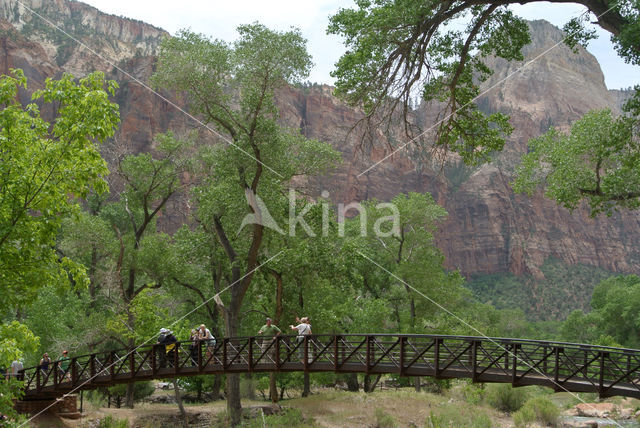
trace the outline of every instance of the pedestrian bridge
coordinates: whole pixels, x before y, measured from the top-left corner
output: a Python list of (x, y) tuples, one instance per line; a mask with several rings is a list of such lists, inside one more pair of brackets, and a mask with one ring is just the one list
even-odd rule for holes
[(59, 362), (53, 362), (47, 372), (32, 366), (21, 372), (25, 394), (23, 400), (44, 400), (59, 397), (67, 393), (138, 381), (209, 374), (257, 372), (291, 372), (295, 371), (378, 374), (394, 374), (402, 376), (430, 376), (438, 379), (467, 378), (475, 382), (490, 382), (509, 383), (515, 386), (538, 385), (550, 387), (557, 391), (596, 392), (600, 397), (621, 396), (640, 398), (640, 350), (615, 348), (580, 344), (517, 339), (436, 335), (356, 334), (306, 336), (299, 343), (295, 336), (223, 338), (214, 345), (199, 342), (190, 350), (191, 342), (178, 342), (174, 351), (162, 356), (159, 345), (142, 345), (135, 348), (72, 357), (67, 374), (60, 369)]

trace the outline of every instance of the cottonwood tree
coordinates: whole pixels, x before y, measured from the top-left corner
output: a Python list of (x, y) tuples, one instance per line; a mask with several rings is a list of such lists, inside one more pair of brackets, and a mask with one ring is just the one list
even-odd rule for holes
[[(298, 31), (274, 32), (257, 23), (238, 27), (239, 39), (230, 44), (184, 30), (161, 44), (157, 72), (153, 75), (154, 84), (187, 94), (192, 111), (198, 114), (222, 136), (221, 144), (204, 147), (202, 155), (202, 184), (194, 189), (197, 216), (213, 235), (223, 249), (229, 267), (224, 284), (230, 287), (218, 302), (224, 317), (226, 335), (233, 337), (240, 331), (242, 305), (259, 263), (277, 254), (261, 251), (265, 235), (271, 233), (258, 220), (243, 226), (241, 222), (248, 213), (259, 219), (263, 214), (259, 205), (250, 205), (246, 200), (259, 196), (271, 213), (287, 203), (284, 188), (294, 175), (319, 173), (336, 159), (336, 154), (328, 145), (304, 138), (297, 130), (286, 129), (278, 123), (278, 113), (274, 97), (279, 88), (299, 81), (308, 75), (311, 62), (303, 39)], [(227, 378), (227, 405), (232, 424), (237, 425), (242, 417), (238, 374), (229, 374)]]
[[(47, 79), (44, 88), (33, 93), (33, 103), (23, 106), (18, 101), (18, 88), (27, 89), (27, 80), (21, 70), (12, 70), (11, 76), (0, 76), (0, 292), (0, 313), (5, 319), (13, 316), (32, 301), (43, 286), (50, 285), (62, 288), (72, 286), (71, 278), (77, 287), (86, 286), (87, 278), (83, 267), (58, 253), (54, 247), (62, 219), (79, 211), (77, 199), (86, 196), (90, 191), (105, 192), (107, 187), (104, 177), (109, 171), (99, 152), (99, 143), (112, 136), (119, 121), (118, 105), (109, 101), (107, 91), (112, 94), (117, 86), (114, 81), (105, 81), (103, 73), (93, 73), (77, 82), (70, 73), (63, 75), (59, 80)], [(18, 322), (0, 324), (0, 366), (7, 367), (13, 359), (21, 359), (26, 352), (36, 350), (37, 338)], [(0, 393), (0, 413), (12, 414), (11, 400), (18, 391), (3, 383)], [(42, 119), (36, 102), (56, 108), (54, 121), (50, 123)]]
[[(483, 114), (472, 100), (479, 94), (479, 84), (492, 73), (483, 60), (489, 55), (515, 61), (523, 59), (521, 50), (530, 40), (526, 22), (507, 7), (512, 4), (536, 3), (540, 0), (468, 0), (448, 1), (362, 0), (356, 2), (356, 8), (342, 9), (332, 17), (328, 32), (343, 36), (348, 50), (339, 60), (333, 75), (336, 79), (336, 93), (354, 105), (363, 105), (369, 119), (390, 120), (398, 110), (404, 113), (407, 132), (416, 132), (407, 115), (411, 98), (418, 93), (426, 102), (435, 102), (440, 114), (433, 144), (435, 148), (457, 152), (466, 163), (486, 161), (491, 152), (502, 149), (505, 136), (512, 132), (506, 116), (499, 113)], [(573, 3), (585, 6), (590, 13), (566, 23), (567, 43), (572, 46), (592, 38), (594, 33), (584, 24), (591, 18), (600, 26), (609, 32), (618, 54), (632, 64), (640, 65), (640, 6), (637, 1), (599, 0), (553, 0), (549, 3)], [(466, 18), (467, 26), (460, 31), (455, 21)]]

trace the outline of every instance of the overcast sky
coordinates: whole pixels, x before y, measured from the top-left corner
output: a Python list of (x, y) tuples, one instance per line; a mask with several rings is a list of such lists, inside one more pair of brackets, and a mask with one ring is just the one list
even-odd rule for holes
[[(354, 6), (351, 0), (183, 0), (81, 0), (105, 12), (141, 20), (164, 29), (173, 35), (178, 29), (187, 28), (223, 40), (232, 41), (236, 36), (235, 28), (239, 25), (257, 21), (273, 29), (286, 30), (293, 26), (300, 29), (308, 41), (308, 47), (315, 65), (308, 80), (319, 83), (333, 83), (329, 73), (344, 50), (339, 37), (327, 35), (328, 16), (333, 14), (341, 8)], [(603, 70), (608, 89), (625, 88), (640, 83), (640, 67), (626, 64), (616, 54), (609, 40), (609, 33), (597, 27), (600, 37), (590, 43), (588, 50), (597, 57)], [(584, 11), (583, 7), (570, 4), (559, 5), (547, 3), (538, 3), (514, 7), (518, 14), (528, 19), (546, 19), (556, 25), (561, 26), (571, 17), (577, 16)]]

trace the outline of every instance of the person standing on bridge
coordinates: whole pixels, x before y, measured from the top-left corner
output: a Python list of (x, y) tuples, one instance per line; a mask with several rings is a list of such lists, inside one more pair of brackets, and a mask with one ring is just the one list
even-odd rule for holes
[(39, 367), (43, 375), (47, 375), (47, 374), (49, 370), (49, 366), (51, 363), (51, 359), (48, 355), (48, 353), (44, 353), (41, 360), (40, 359)]
[[(266, 324), (261, 327), (257, 334), (257, 335), (261, 335), (266, 336), (270, 338), (269, 340), (265, 339), (261, 343), (262, 352), (264, 353), (269, 344), (275, 340), (277, 336), (281, 334), (281, 330), (277, 326), (273, 324), (271, 318), (267, 317), (266, 320)], [(275, 348), (273, 351), (275, 352)]]
[(60, 378), (62, 379), (71, 380), (70, 378), (70, 374), (68, 373), (70, 364), (70, 359), (68, 356), (68, 351), (63, 349), (62, 356), (59, 360), (59, 366)]
[(298, 351), (300, 360), (304, 361), (304, 348), (302, 344), (304, 340), (305, 336), (312, 335), (310, 324), (308, 322), (308, 318), (304, 317), (300, 319), (299, 325), (294, 326), (290, 324), (290, 329), (298, 331), (297, 341), (299, 345), (298, 346)]
[(21, 380), (20, 377), (21, 377), (20, 370), (23, 370), (23, 366), (22, 362), (18, 360), (14, 360), (11, 364), (9, 370), (6, 374), (6, 379), (8, 380), (11, 378), (19, 380)]
[(207, 347), (207, 362), (211, 357), (215, 350), (216, 341), (214, 336), (213, 336), (208, 328), (206, 328), (205, 324), (201, 324), (198, 331), (199, 339), (200, 340), (205, 342)]

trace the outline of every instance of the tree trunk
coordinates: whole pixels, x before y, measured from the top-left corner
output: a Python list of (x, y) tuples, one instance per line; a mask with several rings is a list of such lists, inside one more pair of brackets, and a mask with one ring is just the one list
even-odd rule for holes
[(302, 397), (306, 397), (310, 395), (310, 377), (308, 372), (305, 372), (304, 375), (303, 388)]
[(365, 375), (364, 382), (364, 386), (363, 388), (365, 392), (370, 393), (374, 391), (378, 383), (381, 378), (380, 374), (375, 377), (375, 379), (372, 383), (372, 379), (370, 375)]
[(217, 400), (221, 399), (221, 395), (220, 391), (222, 386), (222, 382), (223, 376), (221, 375), (215, 375), (214, 378), (213, 386), (212, 387), (212, 391), (213, 399), (217, 401)]
[(247, 373), (245, 374), (246, 384), (246, 397), (251, 400), (255, 400), (256, 399), (255, 390), (255, 385), (251, 373)]
[[(128, 383), (126, 389), (125, 399), (125, 403), (126, 407), (133, 409), (134, 407), (134, 383)], [(128, 340), (128, 345), (130, 350), (135, 349), (135, 343), (133, 338)], [(133, 318), (131, 314), (129, 314), (129, 321)]]
[(346, 384), (347, 383), (348, 390), (352, 392), (358, 392), (359, 390), (359, 386), (357, 373), (352, 373), (347, 376)]
[(179, 388), (178, 383), (176, 378), (173, 378), (173, 385), (176, 402), (177, 402), (180, 413), (183, 419), (183, 424), (182, 424), (184, 428), (188, 428), (188, 416), (183, 405), (183, 404)]
[[(242, 419), (242, 412), (240, 388), (240, 379), (239, 374), (233, 373), (226, 374), (227, 410), (232, 427), (239, 425)], [(229, 306), (230, 306), (225, 318), (226, 324), (227, 337), (235, 337), (239, 328), (239, 323), (238, 316), (240, 312), (239, 304), (232, 291), (232, 298)]]
[(421, 391), (421, 381), (420, 377), (415, 377), (414, 380), (414, 385), (416, 393)]
[(269, 393), (272, 403), (277, 403), (278, 401), (278, 395), (276, 378), (277, 374), (273, 372), (269, 374), (271, 375), (270, 376)]

